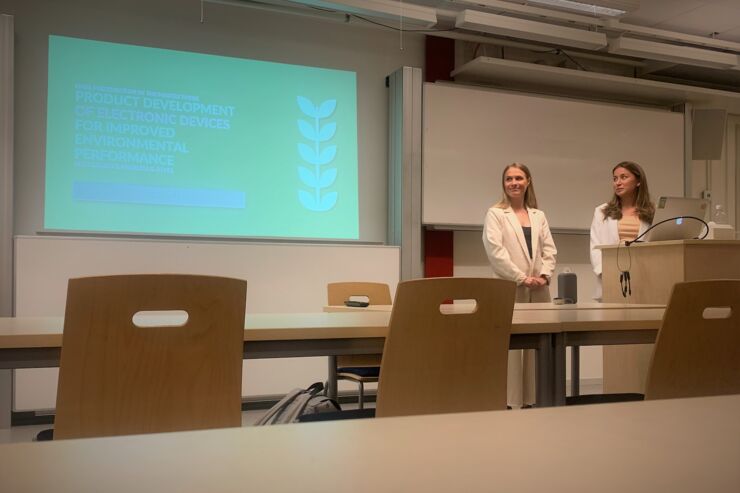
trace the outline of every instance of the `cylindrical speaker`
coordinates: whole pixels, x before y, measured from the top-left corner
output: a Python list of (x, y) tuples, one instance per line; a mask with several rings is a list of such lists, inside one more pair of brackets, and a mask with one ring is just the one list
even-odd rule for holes
[(577, 277), (575, 273), (569, 272), (558, 274), (558, 298), (562, 298), (565, 304), (573, 304), (577, 303)]

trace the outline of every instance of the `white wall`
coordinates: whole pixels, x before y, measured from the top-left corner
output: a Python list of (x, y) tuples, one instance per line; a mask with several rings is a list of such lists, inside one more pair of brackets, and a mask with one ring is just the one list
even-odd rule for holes
[(200, 23), (200, 2), (177, 0), (66, 0), (62, 2), (35, 0), (3, 0), (2, 11), (15, 16), (16, 48), (15, 234), (34, 234), (42, 228), (43, 216), (45, 118), (48, 34), (54, 34), (172, 49), (355, 71), (357, 75), (360, 203), (360, 241), (384, 242), (386, 237), (387, 193), (387, 93), (385, 77), (401, 66), (423, 66), (423, 36), (404, 33), (403, 50), (399, 48), (399, 35), (395, 32), (372, 27), (355, 20), (349, 24), (220, 4), (205, 4), (205, 23)]
[[(568, 271), (576, 273), (578, 282), (578, 298), (579, 302), (591, 301), (596, 285), (589, 258), (589, 236), (585, 234), (553, 234), (558, 251), (556, 268), (550, 288), (552, 298), (557, 297), (557, 274)], [(455, 231), (454, 236), (454, 275), (462, 277), (489, 277), (491, 273), (490, 265), (483, 247), (480, 231)], [(580, 352), (581, 358), (580, 374), (582, 379), (600, 379), (602, 375), (602, 368), (601, 347), (583, 347)], [(570, 379), (570, 365), (568, 360), (566, 377)]]
[[(384, 77), (402, 65), (423, 67), (423, 37), (404, 33), (403, 50), (399, 49), (399, 33), (360, 26), (354, 20), (349, 26), (310, 18), (215, 4), (205, 4), (205, 23), (200, 23), (200, 1), (164, 0), (128, 0), (124, 2), (109, 0), (4, 0), (0, 9), (15, 16), (16, 43), (14, 207), (15, 234), (33, 235), (43, 227), (47, 37), (50, 33), (127, 43), (358, 71), (358, 120), (360, 171), (360, 238), (366, 241), (385, 242), (387, 204), (387, 109)], [(587, 236), (556, 235), (555, 240), (559, 248), (558, 271), (568, 265), (578, 276), (580, 300), (589, 300), (593, 285), (589, 264)], [(480, 233), (455, 232), (455, 275), (489, 275), (488, 267), (480, 242)], [(728, 116), (728, 127), (731, 123), (732, 155), (723, 161), (728, 178), (740, 176), (735, 171), (740, 160), (740, 128), (737, 116)], [(703, 163), (694, 163), (692, 190), (704, 190)], [(582, 377), (589, 378), (596, 375), (596, 368), (584, 353), (582, 357)], [(725, 203), (740, 206), (735, 199), (737, 187), (729, 186)], [(723, 176), (722, 170), (712, 172), (713, 182)]]
[(691, 191), (693, 196), (699, 197), (703, 191), (709, 191), (711, 195), (712, 211), (716, 205), (722, 205), (727, 213), (729, 223), (737, 228), (737, 210), (740, 205), (737, 200), (738, 190), (740, 186), (738, 169), (740, 165), (740, 115), (728, 115), (723, 143), (722, 156), (717, 160), (706, 160), (692, 161), (692, 184)]
[[(728, 118), (727, 141), (727, 158), (726, 165), (728, 169), (728, 176), (734, 175), (734, 215), (732, 207), (728, 207), (728, 214), (730, 214), (730, 223), (734, 225), (736, 230), (736, 238), (740, 238), (738, 231), (738, 220), (740, 217), (740, 202), (737, 198), (740, 191), (740, 115), (732, 115)], [(731, 205), (731, 200), (726, 203)]]
[[(326, 286), (328, 282), (360, 280), (389, 283), (394, 294), (399, 275), (399, 251), (397, 247), (348, 245), (270, 244), (248, 244), (233, 242), (193, 242), (169, 240), (137, 240), (29, 236), (16, 238), (16, 315), (21, 316), (63, 316), (68, 278), (88, 276), (139, 273), (191, 273), (241, 278), (247, 280), (247, 313), (282, 312), (320, 312), (326, 303)], [(327, 372), (327, 358), (282, 358), (266, 360), (249, 360), (244, 363), (242, 394), (252, 396), (282, 394), (293, 388), (325, 380)], [(16, 410), (54, 408), (57, 376), (57, 369), (36, 369), (16, 371)], [(353, 388), (350, 384), (341, 388)]]
[[(691, 195), (699, 197), (702, 190), (711, 189), (713, 204), (724, 204), (729, 217), (729, 222), (737, 227), (737, 219), (740, 215), (740, 202), (736, 198), (740, 189), (740, 115), (728, 115), (726, 132), (722, 158), (714, 161), (692, 161)], [(554, 238), (558, 251), (556, 276), (567, 268), (576, 273), (578, 280), (578, 301), (590, 301), (595, 287), (595, 278), (591, 270), (589, 255), (589, 235), (577, 235), (555, 234)], [(490, 268), (481, 241), (481, 231), (456, 231), (454, 238), (454, 272), (456, 276), (490, 276)], [(602, 379), (602, 356), (601, 347), (581, 347), (581, 379)], [(557, 293), (557, 286), (555, 282), (550, 287), (553, 298)], [(707, 175), (707, 166), (712, 169)], [(569, 378), (570, 365), (567, 369)]]
[[(221, 4), (205, 4), (205, 22), (201, 23), (201, 2), (177, 0), (67, 0), (63, 2), (42, 0), (3, 0), (0, 10), (15, 17), (15, 58), (16, 64), (14, 186), (14, 235), (34, 235), (43, 228), (47, 58), (48, 36), (52, 34), (179, 50), (355, 71), (357, 75), (360, 227), (360, 241), (384, 243), (386, 239), (387, 217), (387, 131), (388, 107), (385, 77), (401, 66), (423, 66), (423, 36), (405, 33), (401, 50), (397, 32), (372, 27), (355, 20), (348, 24)], [(325, 374), (325, 358), (300, 361), (282, 360), (279, 367), (260, 370), (265, 374), (299, 375), (296, 380), (270, 379), (267, 387), (247, 387), (246, 392), (252, 394), (284, 392), (310, 378), (322, 379)], [(297, 279), (313, 277), (315, 265), (308, 261), (301, 265), (286, 257), (284, 266), (273, 270), (272, 284), (260, 287), (252, 282), (248, 306), (257, 311), (254, 301), (263, 297), (276, 301), (292, 290)], [(275, 252), (283, 248), (262, 244), (252, 245), (248, 261), (274, 266)], [(50, 407), (54, 402), (48, 393), (39, 400), (30, 399), (27, 407)], [(262, 310), (294, 311), (282, 301), (272, 304), (266, 302)], [(302, 289), (315, 292), (323, 300), (325, 286), (301, 284)], [(16, 274), (16, 287), (27, 282), (24, 271)], [(301, 305), (308, 311), (319, 310), (323, 302)], [(113, 262), (106, 267), (105, 273), (113, 273), (121, 267)], [(126, 240), (108, 240), (114, 251)], [(43, 385), (35, 381), (20, 385), (33, 387)], [(53, 386), (54, 377), (47, 377), (45, 386)], [(334, 272), (349, 274), (354, 271), (345, 269)], [(234, 243), (245, 248), (251, 247), (249, 243)], [(398, 270), (396, 259), (389, 267)], [(385, 267), (375, 265), (375, 271), (382, 271)], [(324, 277), (318, 276), (314, 281), (325, 282)], [(368, 259), (355, 259), (359, 264)]]
[(12, 316), (12, 246), (13, 222), (13, 141), (14, 135), (13, 116), (14, 44), (14, 25), (12, 17), (5, 15), (0, 15), (0, 316)]

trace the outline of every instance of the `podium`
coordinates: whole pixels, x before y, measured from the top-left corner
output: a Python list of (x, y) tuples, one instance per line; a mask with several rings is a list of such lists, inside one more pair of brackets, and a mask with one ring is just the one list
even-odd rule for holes
[[(623, 303), (667, 304), (674, 284), (678, 282), (709, 279), (740, 279), (740, 240), (679, 240), (648, 243), (637, 243), (630, 246), (602, 246), (602, 268), (603, 302)], [(633, 392), (643, 393), (653, 347), (652, 345), (604, 346), (603, 358), (604, 393)], [(620, 281), (620, 271), (629, 270), (631, 295), (623, 296)]]

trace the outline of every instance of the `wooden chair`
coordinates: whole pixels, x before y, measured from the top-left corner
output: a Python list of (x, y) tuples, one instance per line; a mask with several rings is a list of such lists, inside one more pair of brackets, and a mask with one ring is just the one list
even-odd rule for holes
[(647, 377), (645, 399), (655, 399), (708, 396), (728, 394), (740, 394), (740, 280), (709, 280), (677, 283), (674, 287), (655, 346)]
[[(360, 409), (364, 409), (364, 384), (378, 381), (381, 359), (381, 355), (345, 355), (337, 357), (337, 380), (349, 380), (357, 383), (359, 388), (358, 404)], [(383, 283), (365, 282), (336, 282), (327, 284), (327, 296), (329, 305), (342, 305), (353, 296), (362, 297), (367, 297), (370, 304), (383, 305), (388, 305), (392, 304), (389, 286)]]
[[(507, 409), (506, 385), (508, 353), (516, 286), (513, 282), (496, 279), (454, 278), (434, 278), (402, 282), (398, 286), (383, 354), (379, 383), (376, 413), (377, 417)], [(477, 304), (473, 313), (442, 314), (439, 305), (450, 299), (475, 299)]]
[(707, 280), (675, 283), (655, 345), (647, 377), (645, 394), (600, 394), (569, 397), (566, 401), (567, 405), (590, 404), (686, 397), (696, 397), (740, 393), (740, 280)]
[[(73, 279), (69, 280), (61, 356), (54, 439), (190, 430), (241, 426), (241, 375), (247, 281), (205, 276), (163, 274), (159, 275), (127, 275)], [(132, 319), (138, 311), (181, 310), (187, 312), (187, 322), (178, 326), (139, 327)]]

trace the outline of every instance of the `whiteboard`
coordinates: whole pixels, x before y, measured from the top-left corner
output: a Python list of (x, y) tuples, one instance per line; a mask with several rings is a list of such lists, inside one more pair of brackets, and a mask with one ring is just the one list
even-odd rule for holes
[(620, 161), (635, 161), (645, 168), (653, 201), (660, 195), (683, 196), (684, 176), (684, 129), (683, 114), (659, 109), (582, 101), (445, 84), (426, 83), (424, 87), (423, 131), (422, 219), (424, 224), (465, 228), (481, 226), (487, 209), (502, 197), (501, 176), (504, 167), (513, 162), (522, 162), (530, 168), (540, 209), (545, 211), (551, 228), (567, 230), (588, 230), (594, 208), (611, 197), (611, 168)]
[[(326, 303), (326, 283), (340, 281), (367, 281), (389, 283), (393, 295), (399, 279), (399, 248), (390, 246), (289, 244), (86, 238), (35, 236), (20, 236), (15, 239), (15, 316), (63, 316), (68, 278), (88, 276), (138, 273), (186, 273), (235, 277), (247, 280), (247, 313), (282, 312), (320, 312)], [(325, 380), (327, 373), (327, 358), (283, 358), (267, 360), (249, 360), (244, 362), (242, 395), (253, 396), (285, 394), (293, 388)], [(54, 407), (57, 375), (57, 369), (16, 370), (14, 410), (50, 409)], [(351, 384), (342, 388), (357, 389)]]

